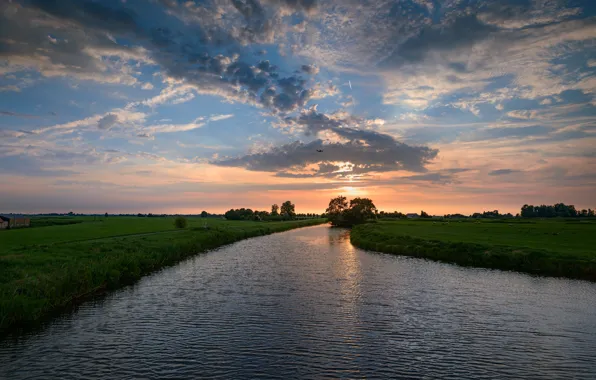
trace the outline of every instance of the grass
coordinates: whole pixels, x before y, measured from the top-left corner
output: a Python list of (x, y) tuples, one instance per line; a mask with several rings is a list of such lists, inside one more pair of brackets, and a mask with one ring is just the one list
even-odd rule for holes
[[(194, 254), (243, 239), (325, 222), (321, 219), (284, 222), (236, 222), (213, 219), (189, 218), (189, 228), (176, 230), (172, 218), (154, 218), (110, 217), (98, 222), (91, 217), (78, 224), (65, 225), (4, 231), (0, 232), (1, 249), (0, 254), (0, 337), (14, 327), (31, 325), (53, 312), (88, 296), (134, 282), (143, 275), (179, 261)], [(203, 228), (204, 223), (208, 223), (209, 229)]]
[(383, 221), (357, 226), (351, 231), (351, 240), (353, 244), (362, 248), (383, 252), (425, 258), (464, 265), (518, 271), (543, 275), (565, 277), (596, 281), (596, 223), (589, 221), (558, 220), (518, 221), (452, 221), (448, 222), (408, 221)]
[(30, 228), (40, 227), (44, 227), (56, 225), (63, 225), (76, 224), (84, 222), (84, 218), (76, 217), (31, 217), (31, 223)]

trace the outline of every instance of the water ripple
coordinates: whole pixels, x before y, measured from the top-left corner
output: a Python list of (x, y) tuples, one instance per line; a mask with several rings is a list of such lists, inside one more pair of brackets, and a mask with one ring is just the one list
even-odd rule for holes
[(507, 378), (558, 379), (596, 379), (596, 284), (480, 269), (466, 269), (440, 263), (361, 251), (350, 245), (346, 231), (324, 227), (315, 227), (246, 240), (194, 258), (150, 276), (103, 299), (83, 305), (77, 312), (58, 318), (43, 330), (0, 342), (0, 379), (175, 379), (188, 378), (241, 379), (252, 378), (275, 379), (304, 378), (497, 379)]

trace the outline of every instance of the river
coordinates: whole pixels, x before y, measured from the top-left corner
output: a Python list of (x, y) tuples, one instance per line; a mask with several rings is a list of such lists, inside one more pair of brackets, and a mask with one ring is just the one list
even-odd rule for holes
[(348, 231), (317, 226), (246, 240), (195, 257), (146, 277), (136, 283), (59, 317), (39, 330), (0, 341), (0, 379), (151, 379), (210, 378), (233, 379), (262, 378), (397, 378), (494, 379), (511, 378), (546, 379), (596, 379), (596, 284), (580, 281), (535, 277), (517, 273), (467, 268), (410, 258), (364, 251), (350, 245)]

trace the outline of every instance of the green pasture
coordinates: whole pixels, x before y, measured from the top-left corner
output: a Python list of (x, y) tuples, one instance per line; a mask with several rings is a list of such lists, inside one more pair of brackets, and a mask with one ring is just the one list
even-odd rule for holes
[(227, 221), (214, 218), (190, 218), (186, 229), (174, 229), (174, 217), (158, 218), (114, 217), (103, 218), (85, 217), (83, 223), (0, 231), (0, 337), (14, 326), (31, 324), (66, 305), (100, 292), (118, 287), (138, 280), (142, 275), (172, 264), (197, 253), (246, 238), (284, 231), (295, 228), (324, 223), (324, 219), (277, 222)]
[(456, 221), (423, 221), (413, 220), (383, 221), (355, 226), (351, 232), (351, 240), (353, 244), (364, 249), (454, 263), (461, 265), (520, 271), (534, 274), (574, 278), (596, 281), (596, 223), (590, 220), (548, 220), (472, 221), (468, 220)]

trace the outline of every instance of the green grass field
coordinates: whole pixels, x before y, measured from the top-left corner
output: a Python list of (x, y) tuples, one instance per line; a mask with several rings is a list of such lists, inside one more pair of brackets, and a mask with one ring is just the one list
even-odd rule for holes
[(411, 256), (422, 257), (464, 265), (511, 270), (547, 275), (586, 279), (596, 281), (596, 223), (591, 220), (518, 220), (479, 221), (469, 220), (444, 222), (440, 221), (422, 221), (401, 220), (397, 221), (383, 221), (357, 226), (352, 230), (351, 239), (354, 244), (362, 248)]
[[(78, 216), (76, 217), (42, 217), (38, 218), (34, 217), (30, 220), (32, 227), (42, 223), (52, 223), (81, 222), (76, 224), (60, 225), (51, 225), (41, 228), (25, 228), (8, 231), (1, 231), (0, 240), (4, 249), (11, 249), (16, 247), (46, 244), (63, 243), (127, 235), (171, 231), (175, 230), (174, 223), (174, 217), (157, 217), (153, 218), (141, 217), (108, 217)], [(196, 217), (187, 219), (191, 228), (201, 226), (205, 223), (212, 225), (219, 225), (223, 222), (228, 224), (236, 222), (229, 222), (216, 218), (202, 218)]]
[(259, 222), (229, 221), (207, 218), (188, 218), (188, 228), (181, 230), (174, 229), (174, 217), (160, 218), (111, 217), (96, 220), (92, 217), (83, 217), (83, 223), (0, 231), (0, 336), (8, 332), (11, 327), (34, 323), (54, 311), (93, 294), (134, 282), (144, 274), (174, 263), (194, 254), (243, 239), (325, 222), (321, 219), (281, 222)]

